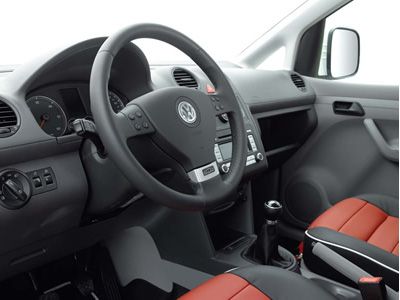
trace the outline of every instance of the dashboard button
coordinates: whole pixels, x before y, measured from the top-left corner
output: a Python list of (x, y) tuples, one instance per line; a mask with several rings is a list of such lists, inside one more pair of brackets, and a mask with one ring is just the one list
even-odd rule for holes
[(216, 92), (214, 87), (209, 84), (206, 84), (206, 90), (208, 94), (214, 94)]
[(226, 174), (227, 173), (229, 172), (229, 165), (227, 164), (223, 164), (221, 167), (221, 171)]
[(53, 183), (53, 179), (51, 175), (52, 174), (45, 174), (44, 177), (46, 185), (54, 184)]
[[(48, 192), (56, 189), (57, 187), (57, 182), (56, 177), (51, 167), (47, 167), (45, 168), (31, 171), (26, 174), (29, 179), (30, 183), (30, 184), (33, 188), (32, 190), (32, 194), (35, 195)], [(41, 181), (41, 185), (39, 187), (38, 183), (39, 179)]]
[(256, 159), (258, 161), (262, 161), (264, 158), (263, 154), (259, 152), (258, 154), (257, 152)]
[(34, 177), (32, 179), (33, 186), (36, 188), (38, 188), (42, 187), (42, 182), (40, 177), (38, 176)]

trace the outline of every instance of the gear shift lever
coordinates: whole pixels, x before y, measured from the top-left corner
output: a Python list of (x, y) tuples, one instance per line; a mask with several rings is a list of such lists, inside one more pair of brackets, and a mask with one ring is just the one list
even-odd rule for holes
[(278, 241), (277, 226), (280, 216), (282, 212), (282, 206), (279, 201), (273, 200), (269, 200), (264, 203), (264, 208), (266, 216), (266, 222), (263, 226), (257, 241), (257, 246), (259, 254), (263, 261), (266, 265), (271, 263), (271, 259), (275, 258), (279, 258), (278, 247)]
[(282, 207), (281, 203), (276, 200), (270, 200), (264, 203), (264, 208), (266, 215), (266, 219), (268, 224), (274, 224), (276, 225), (279, 220), (280, 216), (282, 212)]

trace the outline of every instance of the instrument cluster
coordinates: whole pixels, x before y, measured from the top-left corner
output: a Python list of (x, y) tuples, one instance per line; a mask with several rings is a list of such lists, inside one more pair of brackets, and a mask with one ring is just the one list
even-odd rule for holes
[[(36, 121), (42, 130), (49, 135), (55, 137), (66, 135), (72, 132), (72, 124), (75, 119), (80, 118), (86, 118), (91, 119), (90, 104), (88, 90), (82, 92), (79, 88), (69, 88), (61, 88), (56, 91), (38, 91), (38, 94), (31, 95), (26, 101)], [(110, 89), (108, 92), (111, 109), (116, 113), (120, 112), (125, 107), (127, 100), (117, 92)]]

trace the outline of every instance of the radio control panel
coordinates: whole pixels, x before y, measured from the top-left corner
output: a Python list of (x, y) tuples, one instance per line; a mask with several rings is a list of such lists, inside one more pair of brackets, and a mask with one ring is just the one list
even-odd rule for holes
[[(224, 138), (218, 139), (217, 143), (214, 146), (214, 152), (217, 163), (221, 173), (228, 173), (230, 168), (231, 163), (232, 151), (232, 142), (231, 137), (226, 137)], [(246, 167), (253, 165), (264, 160), (265, 159), (263, 153), (259, 149), (263, 147), (257, 147), (257, 143), (250, 129), (247, 132), (247, 154)]]

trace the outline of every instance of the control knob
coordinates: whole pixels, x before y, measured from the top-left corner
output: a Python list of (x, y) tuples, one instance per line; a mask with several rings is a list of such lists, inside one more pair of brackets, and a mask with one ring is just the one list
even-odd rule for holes
[(262, 161), (264, 158), (263, 154), (260, 152), (256, 154), (256, 160), (258, 161)]
[(0, 172), (0, 205), (8, 209), (16, 209), (20, 208), (26, 204), (29, 200), (31, 196), (31, 186), (29, 180), (25, 174), (17, 170), (12, 169), (8, 169)]
[(221, 167), (221, 171), (226, 174), (229, 172), (229, 165), (227, 164), (223, 164)]

